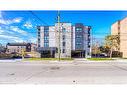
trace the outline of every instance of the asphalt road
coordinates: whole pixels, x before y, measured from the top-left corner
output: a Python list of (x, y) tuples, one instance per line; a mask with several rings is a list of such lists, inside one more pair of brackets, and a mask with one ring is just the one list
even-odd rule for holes
[(114, 62), (116, 61), (110, 62), (89, 62), (85, 61), (65, 62), (53, 62), (55, 61), (47, 63), (48, 62), (0, 62), (0, 84), (127, 84), (127, 62)]

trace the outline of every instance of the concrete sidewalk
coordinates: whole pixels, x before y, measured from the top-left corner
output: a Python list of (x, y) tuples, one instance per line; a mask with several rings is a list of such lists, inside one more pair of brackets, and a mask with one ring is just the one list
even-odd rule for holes
[(50, 63), (56, 63), (60, 64), (61, 63), (65, 64), (72, 63), (77, 63), (75, 64), (80, 63), (100, 63), (107, 62), (105, 63), (111, 62), (115, 63), (116, 61), (117, 63), (120, 62), (127, 63), (127, 59), (122, 59), (108, 60), (94, 61), (83, 58), (76, 58), (73, 60), (60, 60), (62, 61), (54, 60), (37, 60), (39, 61), (35, 60), (36, 61), (32, 60), (33, 61), (19, 59), (12, 59), (4, 60), (0, 60), (0, 63), (35, 63), (33, 64), (40, 63), (47, 63), (45, 64)]

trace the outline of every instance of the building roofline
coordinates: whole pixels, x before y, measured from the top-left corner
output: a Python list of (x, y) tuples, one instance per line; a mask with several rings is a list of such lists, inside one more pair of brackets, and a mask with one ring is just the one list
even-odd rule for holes
[(25, 46), (29, 44), (32, 44), (30, 43), (7, 43), (8, 46)]
[(127, 16), (125, 17), (121, 20), (119, 21), (122, 21), (126, 19), (127, 19)]

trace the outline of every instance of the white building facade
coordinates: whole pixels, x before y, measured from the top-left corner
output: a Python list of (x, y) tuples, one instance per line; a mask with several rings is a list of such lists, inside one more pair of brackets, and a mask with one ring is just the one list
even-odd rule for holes
[[(39, 26), (38, 29), (38, 36), (37, 40), (38, 52), (42, 53), (41, 54), (41, 57), (53, 57), (58, 58), (58, 49), (60, 44), (60, 47), (60, 57), (62, 58), (79, 57), (84, 57), (91, 56), (91, 31), (91, 27), (89, 26), (85, 26), (81, 23), (76, 23), (78, 24), (73, 25), (70, 23), (60, 23), (60, 25), (59, 26), (56, 22), (54, 26)], [(59, 31), (60, 33), (60, 38), (59, 35)], [(59, 37), (60, 39), (60, 43), (59, 42)]]

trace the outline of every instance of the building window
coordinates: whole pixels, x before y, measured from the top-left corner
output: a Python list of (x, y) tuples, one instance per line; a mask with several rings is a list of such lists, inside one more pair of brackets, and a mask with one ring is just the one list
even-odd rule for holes
[(40, 37), (40, 34), (38, 34), (38, 37)]
[(80, 43), (76, 43), (76, 45), (81, 45), (83, 43), (78, 42)]
[(49, 36), (45, 36), (44, 39), (45, 40), (49, 40)]
[(49, 43), (48, 42), (44, 42), (44, 47), (49, 47)]
[(82, 28), (76, 28), (76, 32), (82, 32)]
[(82, 36), (80, 35), (76, 35), (76, 38), (82, 38)]
[(62, 28), (62, 32), (66, 32), (66, 28)]
[(38, 38), (38, 41), (40, 41), (40, 38)]
[(38, 31), (40, 31), (40, 26), (37, 27)]
[(63, 42), (63, 46), (64, 48), (66, 43), (64, 42)]
[(65, 49), (63, 49), (62, 53), (65, 53)]
[(90, 48), (90, 42), (88, 42), (88, 48)]
[(62, 38), (63, 38), (64, 41), (65, 39), (65, 35), (64, 34)]
[(90, 30), (88, 30), (88, 34), (90, 35)]
[(49, 27), (44, 27), (44, 32), (49, 32)]
[(81, 42), (77, 42), (76, 44), (76, 48), (82, 48), (82, 43)]

